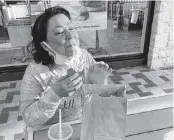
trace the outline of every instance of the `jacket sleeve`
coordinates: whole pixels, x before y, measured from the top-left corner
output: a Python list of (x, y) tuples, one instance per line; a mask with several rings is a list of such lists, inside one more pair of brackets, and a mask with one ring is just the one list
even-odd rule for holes
[(35, 77), (36, 71), (30, 64), (27, 68), (22, 81), (21, 86), (21, 91), (20, 89), (21, 94), (20, 105), (20, 109), (23, 119), (25, 122), (27, 126), (34, 127), (45, 123), (54, 115), (56, 110), (57, 110), (60, 100), (60, 99), (53, 91), (50, 87), (47, 87), (44, 91), (42, 87), (42, 86)]

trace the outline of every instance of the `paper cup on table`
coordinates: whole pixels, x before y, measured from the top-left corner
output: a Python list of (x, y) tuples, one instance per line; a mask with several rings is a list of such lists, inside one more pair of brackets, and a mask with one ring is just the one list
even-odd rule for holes
[(62, 134), (61, 137), (63, 138), (60, 138), (59, 131), (59, 125), (61, 125), (59, 123), (58, 123), (54, 125), (49, 128), (48, 132), (48, 136), (49, 140), (66, 140), (70, 139), (73, 133), (73, 129), (72, 129), (71, 125), (64, 123), (61, 124), (63, 126), (61, 126), (62, 130)]

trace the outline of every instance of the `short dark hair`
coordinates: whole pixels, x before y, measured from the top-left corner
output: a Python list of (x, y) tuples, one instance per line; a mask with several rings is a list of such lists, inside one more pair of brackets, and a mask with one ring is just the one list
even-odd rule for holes
[[(32, 47), (31, 54), (33, 55), (33, 59), (34, 59), (36, 63), (42, 63), (44, 65), (54, 64), (54, 58), (50, 56), (48, 52), (44, 50), (42, 46), (39, 44), (43, 41), (46, 41), (47, 31), (48, 20), (52, 17), (57, 14), (62, 14), (66, 15), (71, 21), (70, 13), (67, 10), (62, 7), (58, 6), (57, 6), (46, 9), (38, 18), (37, 18), (32, 29), (32, 35), (33, 39), (31, 43), (28, 47)], [(28, 50), (30, 50), (29, 48)]]

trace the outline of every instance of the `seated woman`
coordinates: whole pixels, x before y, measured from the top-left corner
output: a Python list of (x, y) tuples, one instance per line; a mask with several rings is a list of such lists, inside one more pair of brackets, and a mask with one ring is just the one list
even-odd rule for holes
[[(110, 71), (107, 64), (100, 62), (96, 62), (90, 54), (86, 50), (79, 48), (79, 41), (78, 34), (74, 26), (71, 21), (70, 15), (68, 11), (61, 7), (57, 6), (48, 9), (42, 14), (38, 17), (36, 21), (32, 30), (33, 44), (32, 42), (33, 50), (34, 61), (29, 64), (26, 70), (22, 81), (21, 88), (21, 97), (20, 108), (22, 115), (23, 119), (27, 126), (34, 127), (43, 124), (48, 124), (57, 123), (59, 119), (58, 111), (60, 107), (62, 110), (62, 117), (63, 121), (70, 121), (74, 120), (81, 119), (82, 115), (82, 100), (83, 90), (80, 90), (83, 84), (91, 83), (88, 77), (88, 72), (91, 68), (94, 69), (94, 66), (100, 67), (106, 71)], [(74, 74), (69, 68), (75, 69)], [(73, 94), (69, 96), (69, 93), (73, 93)], [(44, 45), (43, 40), (45, 43)]]

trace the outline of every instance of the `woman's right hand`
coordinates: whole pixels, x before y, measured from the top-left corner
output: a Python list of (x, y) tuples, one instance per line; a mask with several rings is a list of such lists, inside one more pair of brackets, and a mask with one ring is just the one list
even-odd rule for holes
[[(67, 71), (67, 75), (63, 76), (55, 81), (53, 86), (52, 87), (53, 91), (60, 97), (65, 97), (69, 96), (69, 93), (76, 91), (81, 87), (83, 83), (82, 78), (79, 74), (80, 73), (77, 73), (73, 70), (72, 69), (68, 69)], [(44, 50), (48, 51), (48, 53), (54, 57), (55, 60), (56, 56), (56, 53), (47, 43), (43, 41), (39, 44), (43, 47)], [(67, 69), (66, 67), (65, 69)], [(56, 78), (55, 76), (54, 78)]]
[(52, 87), (53, 90), (60, 98), (69, 96), (69, 93), (77, 91), (82, 85), (83, 84), (82, 77), (78, 74), (80, 73), (75, 73), (72, 75), (67, 74), (67, 75), (60, 78), (56, 80), (56, 81)]

